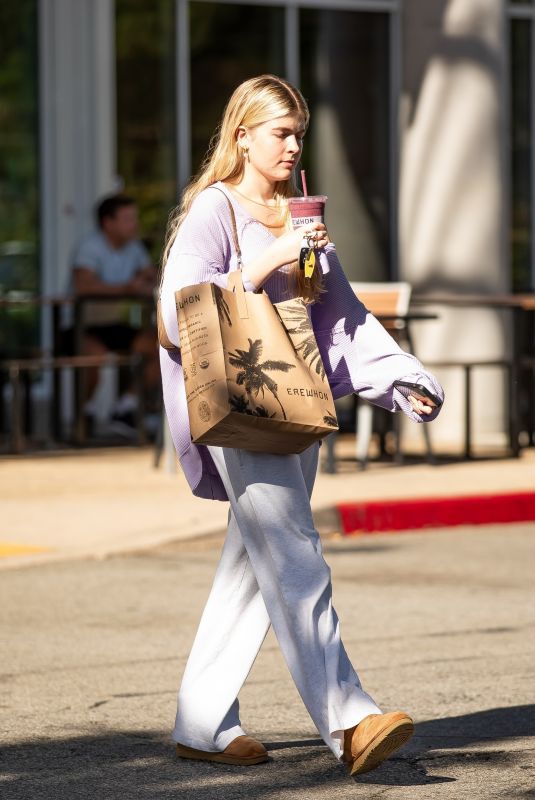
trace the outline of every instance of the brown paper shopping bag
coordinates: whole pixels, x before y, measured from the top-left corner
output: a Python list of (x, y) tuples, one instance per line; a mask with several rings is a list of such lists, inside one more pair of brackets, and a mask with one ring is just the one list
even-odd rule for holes
[(332, 396), (305, 304), (300, 298), (273, 305), (265, 293), (245, 292), (240, 270), (229, 275), (229, 290), (207, 283), (184, 288), (175, 294), (179, 324), (182, 360), (192, 439), (195, 443), (216, 445), (277, 454), (299, 453), (315, 441), (338, 429)]

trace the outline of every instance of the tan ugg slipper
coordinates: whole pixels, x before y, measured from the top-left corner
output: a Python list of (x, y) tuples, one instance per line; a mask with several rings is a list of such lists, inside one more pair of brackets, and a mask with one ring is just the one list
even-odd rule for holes
[(176, 752), (178, 757), (182, 758), (215, 762), (240, 766), (247, 766), (262, 763), (268, 760), (268, 753), (262, 743), (248, 736), (242, 735), (234, 739), (227, 747), (224, 751), (205, 751), (193, 748), (180, 744), (176, 744)]
[(355, 727), (345, 731), (343, 760), (347, 763), (351, 775), (363, 774), (374, 769), (412, 737), (414, 730), (414, 725), (410, 716), (403, 712), (391, 712), (386, 714), (372, 714), (367, 716)]

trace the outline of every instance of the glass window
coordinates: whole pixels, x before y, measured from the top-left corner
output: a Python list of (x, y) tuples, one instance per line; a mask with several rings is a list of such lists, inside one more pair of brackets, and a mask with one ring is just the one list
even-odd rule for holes
[(190, 7), (191, 72), (192, 138), (192, 166), (194, 173), (198, 169), (230, 94), (244, 80), (266, 72), (284, 75), (284, 9), (279, 7), (191, 2)]
[(511, 118), (511, 181), (512, 185), (511, 236), (512, 287), (514, 291), (524, 291), (529, 289), (531, 285), (532, 241), (531, 222), (532, 187), (531, 146), (533, 135), (531, 127), (532, 97), (531, 76), (531, 21), (512, 19), (510, 33)]
[(385, 280), (391, 276), (390, 251), (390, 214), (389, 45), (389, 19), (387, 14), (349, 11), (300, 10), (300, 29), (302, 90), (309, 103), (311, 114), (311, 125), (305, 141), (303, 162), (307, 170), (308, 188), (311, 193), (325, 193), (329, 198), (326, 209), (326, 219), (331, 237), (335, 241), (347, 274), (352, 280)]
[[(38, 221), (39, 215), (38, 148), (37, 22), (37, 0), (20, 0), (16, 3), (0, 3), (0, 280), (0, 296), (24, 293), (37, 294), (40, 286)], [(28, 354), (39, 342), (39, 316), (36, 307), (21, 306), (0, 313), (0, 355)]]
[(132, 0), (116, 0), (117, 108), (117, 160), (119, 173), (124, 183), (124, 191), (135, 198), (139, 205), (141, 236), (147, 243), (156, 264), (159, 259), (169, 212), (176, 203), (177, 183), (175, 120), (176, 115), (175, 0), (153, 0), (149, 3)]

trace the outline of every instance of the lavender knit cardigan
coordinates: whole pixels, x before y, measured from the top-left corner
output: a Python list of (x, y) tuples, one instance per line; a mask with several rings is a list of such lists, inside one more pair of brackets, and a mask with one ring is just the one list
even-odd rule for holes
[[(416, 358), (402, 350), (384, 328), (356, 297), (348, 282), (337, 256), (335, 246), (330, 244), (318, 255), (326, 291), (310, 309), (312, 323), (334, 398), (354, 393), (390, 411), (402, 411), (416, 422), (429, 421), (436, 417), (438, 409), (425, 418), (415, 413), (406, 397), (391, 385), (396, 379), (422, 383), (442, 399), (443, 391), (435, 377), (424, 369)], [(162, 316), (169, 338), (179, 347), (174, 291), (183, 287), (204, 282), (213, 282), (223, 288), (227, 286), (228, 272), (237, 269), (236, 256), (232, 243), (231, 224), (228, 204), (221, 192), (208, 187), (197, 196), (174, 241), (165, 270), (161, 294)], [(187, 480), (194, 494), (204, 498), (227, 500), (227, 495), (207, 448), (192, 443), (190, 431), (180, 352), (159, 348), (165, 408), (174, 444)], [(267, 228), (251, 217), (219, 181), (215, 186), (223, 190), (233, 203), (244, 264), (244, 286), (249, 291), (256, 289), (247, 278), (246, 265), (273, 242), (273, 236)], [(292, 295), (288, 289), (287, 268), (282, 267), (266, 281), (263, 288), (273, 302), (289, 299)]]

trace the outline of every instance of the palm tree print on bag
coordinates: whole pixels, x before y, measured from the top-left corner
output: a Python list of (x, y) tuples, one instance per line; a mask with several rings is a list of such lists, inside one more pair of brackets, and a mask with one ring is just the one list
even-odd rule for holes
[(276, 416), (276, 413), (274, 412), (270, 414), (268, 410), (262, 405), (257, 405), (253, 412), (253, 415), (264, 418), (272, 418)]
[(218, 313), (219, 319), (222, 324), (225, 323), (231, 328), (232, 323), (228, 304), (225, 299), (222, 291), (220, 287), (216, 285), (213, 285), (213, 289), (216, 306)]
[(252, 414), (249, 404), (248, 398), (244, 395), (234, 395), (229, 398), (229, 403), (231, 410), (239, 413)]
[(259, 364), (263, 349), (262, 339), (258, 339), (254, 341), (249, 338), (249, 351), (237, 349), (235, 353), (228, 353), (229, 364), (239, 370), (235, 382), (240, 386), (244, 386), (250, 400), (253, 394), (256, 398), (261, 393), (263, 398), (266, 390), (270, 391), (281, 408), (283, 419), (287, 419), (283, 406), (277, 394), (278, 384), (266, 372), (271, 371), (287, 372), (296, 366), (283, 361), (269, 360)]
[(335, 428), (338, 428), (338, 423), (337, 419), (333, 415), (328, 412), (326, 412), (325, 416), (324, 414), (323, 420), (324, 424), (328, 425)]
[(246, 395), (233, 395), (229, 400), (229, 404), (232, 411), (239, 413), (244, 413), (252, 416), (256, 416), (264, 418), (272, 418), (276, 416), (275, 412), (271, 414), (269, 412), (264, 406), (260, 405), (257, 406), (253, 409), (250, 408), (248, 399)]
[(306, 306), (302, 301), (296, 301), (295, 303), (282, 306), (278, 305), (277, 310), (289, 335), (294, 335), (298, 337), (304, 336), (300, 341), (294, 343), (295, 349), (301, 356), (305, 362), (309, 364), (310, 370), (314, 369), (321, 379), (325, 381), (325, 369), (320, 354)]

